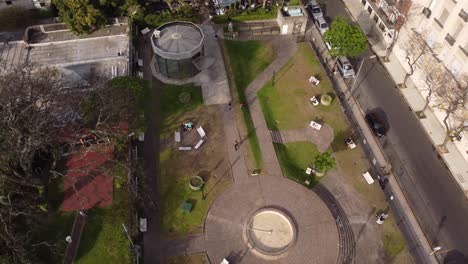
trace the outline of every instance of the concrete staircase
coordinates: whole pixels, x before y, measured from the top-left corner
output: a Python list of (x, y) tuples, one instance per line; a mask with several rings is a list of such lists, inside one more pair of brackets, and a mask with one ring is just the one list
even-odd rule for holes
[(27, 46), (22, 42), (13, 42), (15, 43), (1, 44), (0, 42), (0, 68), (8, 68), (25, 62), (27, 51), (25, 48)]

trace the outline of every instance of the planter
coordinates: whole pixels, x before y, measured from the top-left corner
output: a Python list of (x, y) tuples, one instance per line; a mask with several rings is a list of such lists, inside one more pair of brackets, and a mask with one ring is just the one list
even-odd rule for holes
[(197, 191), (201, 189), (203, 187), (204, 183), (203, 179), (201, 177), (197, 176), (194, 176), (189, 179), (189, 186), (192, 190)]

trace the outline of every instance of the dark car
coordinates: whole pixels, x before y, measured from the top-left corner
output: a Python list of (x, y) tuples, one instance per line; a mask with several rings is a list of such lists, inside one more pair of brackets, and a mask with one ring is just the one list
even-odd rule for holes
[(385, 127), (382, 121), (379, 120), (378, 116), (374, 113), (370, 113), (365, 116), (365, 117), (368, 124), (374, 132), (377, 137), (381, 137), (385, 135), (386, 132)]

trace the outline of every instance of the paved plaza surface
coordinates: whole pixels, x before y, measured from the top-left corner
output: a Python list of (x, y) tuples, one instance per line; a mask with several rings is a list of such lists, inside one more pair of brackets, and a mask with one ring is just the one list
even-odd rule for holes
[[(316, 194), (300, 185), (285, 178), (263, 175), (265, 176), (252, 176), (246, 181), (235, 184), (221, 195), (217, 199), (213, 204), (206, 218), (204, 236), (205, 244), (208, 255), (212, 263), (220, 263), (224, 257), (234, 263), (286, 263), (290, 264), (299, 263), (336, 263), (338, 256), (338, 230), (332, 215), (326, 206)], [(257, 252), (254, 245), (250, 243), (247, 234), (250, 230), (251, 217), (261, 208), (273, 208), (287, 214), (296, 230), (296, 235), (285, 252), (279, 255), (267, 256)], [(266, 236), (272, 236), (276, 234), (274, 230), (269, 234), (266, 229)]]

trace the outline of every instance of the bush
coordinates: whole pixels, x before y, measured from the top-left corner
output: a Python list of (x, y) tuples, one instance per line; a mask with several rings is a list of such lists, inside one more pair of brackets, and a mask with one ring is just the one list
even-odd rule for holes
[(238, 22), (253, 20), (259, 20), (272, 19), (276, 18), (277, 14), (277, 7), (272, 5), (272, 9), (268, 11), (263, 8), (258, 8), (255, 10), (241, 10), (230, 8), (227, 10), (226, 15), (222, 15), (216, 16), (212, 19), (214, 23), (221, 24), (225, 24), (229, 22), (229, 21)]
[(330, 151), (326, 151), (328, 152), (325, 152), (316, 156), (315, 158), (314, 165), (316, 170), (323, 173), (334, 168), (336, 166), (336, 162), (334, 158), (331, 156), (331, 152)]
[(188, 5), (183, 5), (178, 8), (173, 10), (172, 12), (168, 10), (164, 11), (159, 14), (152, 14), (146, 15), (144, 19), (144, 23), (148, 26), (153, 27), (158, 27), (165, 23), (176, 21), (187, 21), (195, 23), (200, 23), (200, 17), (197, 11)]
[(191, 98), (191, 97), (190, 93), (186, 92), (183, 92), (179, 94), (179, 101), (182, 103), (186, 103), (190, 102)]
[(332, 96), (331, 96), (327, 94), (323, 95), (322, 95), (320, 99), (322, 105), (327, 106), (329, 106), (331, 103), (333, 99)]

